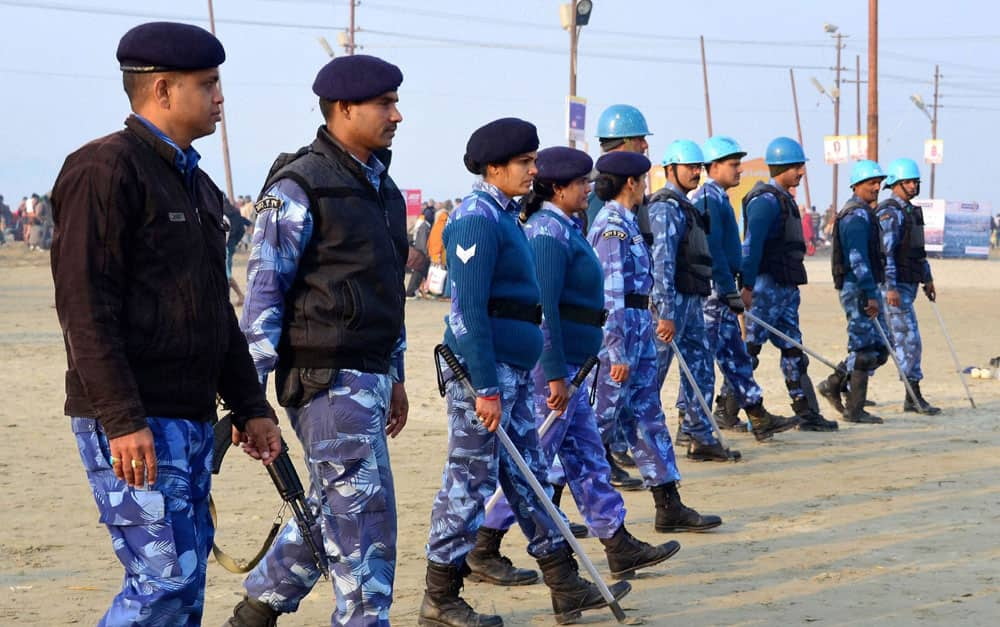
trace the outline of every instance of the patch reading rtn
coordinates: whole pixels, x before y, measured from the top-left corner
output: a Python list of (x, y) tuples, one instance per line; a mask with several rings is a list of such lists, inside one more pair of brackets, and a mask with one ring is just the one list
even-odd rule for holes
[(612, 229), (608, 229), (603, 234), (603, 239), (617, 238), (623, 240), (628, 239), (628, 234), (622, 230)]
[(278, 197), (268, 195), (270, 196), (265, 196), (255, 203), (254, 207), (258, 214), (273, 209), (279, 209), (283, 203)]

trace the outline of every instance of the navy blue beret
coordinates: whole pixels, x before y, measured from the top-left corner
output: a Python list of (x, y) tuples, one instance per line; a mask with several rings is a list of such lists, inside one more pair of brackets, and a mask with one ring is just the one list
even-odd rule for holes
[(624, 151), (613, 151), (603, 155), (596, 161), (596, 169), (602, 173), (626, 177), (637, 177), (649, 171), (651, 164), (648, 158), (639, 153)]
[(194, 25), (172, 22), (150, 22), (131, 28), (120, 40), (116, 55), (123, 72), (141, 73), (171, 71), (192, 71), (217, 67), (223, 63), (226, 57), (222, 43), (213, 35), (204, 29)]
[(403, 76), (400, 68), (377, 57), (366, 55), (353, 55), (335, 58), (320, 69), (313, 84), (313, 92), (319, 97), (333, 101), (363, 102), (389, 92), (396, 91), (403, 81)]
[(539, 142), (536, 126), (531, 123), (517, 118), (501, 118), (484, 125), (473, 132), (468, 141), (464, 161), (467, 169), (474, 174), (482, 174), (486, 165), (507, 163), (512, 157), (538, 150)]
[(588, 154), (580, 150), (563, 146), (557, 146), (544, 149), (538, 152), (536, 166), (538, 171), (536, 177), (538, 179), (558, 183), (567, 183), (584, 176), (588, 176), (593, 168), (593, 160)]

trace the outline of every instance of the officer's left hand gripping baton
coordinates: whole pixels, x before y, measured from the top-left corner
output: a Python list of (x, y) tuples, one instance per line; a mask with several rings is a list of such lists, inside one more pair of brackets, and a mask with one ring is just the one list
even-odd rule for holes
[[(325, 578), (329, 580), (330, 575), (326, 557), (315, 544), (312, 534), (317, 522), (305, 498), (305, 491), (288, 453), (288, 446), (282, 437), (280, 453), (273, 462), (265, 467), (285, 505), (291, 509), (303, 540), (313, 555), (315, 563)], [(231, 415), (227, 415), (216, 423), (214, 448), (213, 473), (218, 475), (223, 458), (231, 445), (231, 434), (232, 422)], [(272, 542), (277, 530), (277, 524), (269, 536), (259, 554), (246, 566), (240, 567), (214, 544), (213, 549), (217, 559), (228, 570), (235, 572), (247, 572), (255, 566)], [(237, 571), (231, 566), (237, 566)]]
[[(574, 536), (558, 510), (547, 495), (538, 480), (501, 425), (498, 425), (494, 433), (517, 467), (562, 535), (584, 566), (619, 623), (624, 623), (627, 618), (619, 603), (613, 596), (580, 544)], [(464, 388), (467, 394), (474, 400), (478, 395), (473, 387), (467, 371), (448, 346), (439, 344), (435, 349), (435, 354), (441, 357), (452, 372), (454, 377)]]
[(809, 355), (815, 358), (835, 371), (839, 372), (843, 371), (837, 365), (810, 349), (800, 342), (795, 340), (753, 314), (751, 311), (747, 310), (743, 314), (752, 322), (759, 325), (776, 336), (798, 348)]
[[(573, 396), (583, 384), (589, 374), (594, 367), (599, 365), (599, 360), (594, 356), (589, 356), (571, 381), (568, 390), (568, 397), (572, 398)], [(564, 413), (557, 410), (551, 410), (543, 423), (538, 430), (538, 436), (539, 442), (548, 431), (557, 418)], [(496, 505), (502, 493), (502, 489), (498, 486), (494, 493), (485, 504), (485, 514), (489, 514)]]
[(965, 390), (968, 401), (969, 400), (971, 407), (975, 409), (976, 405), (974, 401), (969, 388), (965, 379), (963, 370), (951, 339), (946, 329), (944, 321), (934, 300), (930, 300), (930, 304), (937, 317), (948, 346), (959, 377)]
[(708, 420), (720, 444), (723, 448), (727, 448), (723, 436), (707, 401), (702, 393), (698, 384), (688, 366), (675, 341), (671, 340), (669, 344), (677, 359), (683, 373), (688, 380), (692, 389)]
[[(917, 398), (911, 385), (891, 343), (879, 319), (878, 314), (872, 320), (887, 350), (895, 365), (901, 379), (905, 387), (907, 393), (914, 403), (917, 403)], [(885, 307), (884, 301), (880, 303), (880, 307)]]

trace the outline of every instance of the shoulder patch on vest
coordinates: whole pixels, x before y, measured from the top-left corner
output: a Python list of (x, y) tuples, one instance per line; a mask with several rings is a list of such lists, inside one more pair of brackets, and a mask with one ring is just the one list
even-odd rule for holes
[(605, 230), (602, 236), (604, 239), (617, 238), (621, 240), (625, 240), (628, 239), (628, 234), (622, 230), (614, 229)]
[(880, 221), (892, 221), (894, 217), (891, 212), (885, 211), (887, 212), (882, 212), (879, 217)]
[(254, 204), (255, 209), (258, 214), (273, 209), (279, 209), (283, 204), (282, 200), (275, 196), (268, 195), (262, 198)]

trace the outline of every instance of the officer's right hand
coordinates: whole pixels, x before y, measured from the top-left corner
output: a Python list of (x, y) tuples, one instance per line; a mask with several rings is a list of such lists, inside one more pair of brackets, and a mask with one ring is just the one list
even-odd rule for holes
[(670, 320), (660, 319), (657, 324), (656, 335), (662, 341), (666, 343), (673, 341), (676, 330), (674, 322)]
[(894, 290), (888, 290), (886, 296), (887, 305), (895, 307), (899, 307), (901, 303), (901, 299), (898, 291)]
[(745, 310), (750, 310), (752, 306), (752, 302), (753, 298), (752, 294), (752, 290), (744, 287), (741, 291), (741, 297)]
[(560, 378), (548, 382), (549, 390), (549, 395), (547, 401), (547, 406), (550, 410), (555, 411), (560, 415), (565, 411), (569, 400), (569, 391), (564, 379)]
[(868, 299), (864, 309), (865, 314), (872, 319), (876, 318), (879, 312), (879, 305), (878, 300), (874, 299)]
[(262, 461), (264, 465), (270, 465), (281, 452), (281, 441), (280, 428), (274, 419), (269, 417), (256, 417), (247, 420), (244, 426), (244, 430), (240, 433), (240, 442), (245, 453), (255, 459)]
[(500, 398), (494, 398), (476, 397), (476, 415), (489, 432), (494, 432), (499, 425), (502, 413)]
[(610, 368), (610, 376), (612, 380), (617, 383), (624, 383), (628, 378), (630, 371), (629, 364), (612, 364)]
[(109, 440), (110, 453), (113, 460), (112, 466), (117, 477), (123, 480), (131, 487), (146, 487), (155, 483), (157, 474), (157, 462), (152, 432), (146, 427), (138, 431), (114, 438)]

